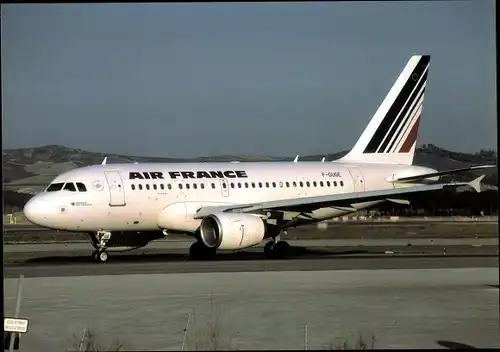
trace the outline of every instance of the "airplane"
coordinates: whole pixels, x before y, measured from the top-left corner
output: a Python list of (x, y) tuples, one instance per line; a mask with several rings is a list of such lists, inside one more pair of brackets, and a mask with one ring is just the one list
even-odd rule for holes
[(407, 197), (412, 194), (468, 186), (479, 192), (483, 175), (470, 182), (439, 183), (440, 176), (465, 171), (491, 167), (496, 165), (485, 165), (444, 171), (413, 165), (413, 161), (430, 63), (430, 55), (413, 55), (409, 60), (350, 152), (340, 159), (328, 162), (322, 161), (284, 163), (276, 162), (130, 163), (108, 164), (105, 159), (101, 164), (73, 169), (57, 176), (46, 189), (29, 200), (23, 210), (27, 219), (36, 225), (55, 230), (87, 233), (94, 250), (91, 257), (97, 262), (108, 262), (108, 252), (121, 252), (143, 247), (152, 241), (165, 238), (174, 233), (188, 234), (196, 239), (189, 249), (190, 256), (195, 259), (213, 259), (217, 250), (239, 250), (255, 246), (265, 240), (264, 253), (265, 258), (289, 258), (289, 246), (284, 238), (289, 228), (315, 223), (356, 212), (387, 201), (408, 205)]

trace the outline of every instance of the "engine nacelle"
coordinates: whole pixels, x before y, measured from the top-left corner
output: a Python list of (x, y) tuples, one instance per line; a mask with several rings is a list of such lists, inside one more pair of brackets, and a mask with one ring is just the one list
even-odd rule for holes
[(207, 247), (212, 248), (231, 250), (247, 248), (257, 245), (264, 239), (266, 231), (266, 224), (259, 216), (247, 214), (221, 213), (217, 213), (206, 216), (202, 221), (200, 227), (200, 233), (202, 241)]

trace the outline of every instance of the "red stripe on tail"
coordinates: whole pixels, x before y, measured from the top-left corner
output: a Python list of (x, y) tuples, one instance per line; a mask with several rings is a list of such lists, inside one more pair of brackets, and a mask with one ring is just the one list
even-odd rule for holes
[(405, 141), (399, 150), (398, 153), (408, 153), (415, 142), (417, 138), (419, 125), (420, 117), (421, 116), (419, 116), (413, 126)]

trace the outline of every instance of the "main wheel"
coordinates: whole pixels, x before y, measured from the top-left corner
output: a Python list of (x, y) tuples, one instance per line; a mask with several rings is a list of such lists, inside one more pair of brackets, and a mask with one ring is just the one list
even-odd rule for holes
[(212, 259), (214, 258), (216, 253), (216, 249), (214, 248), (210, 248), (206, 247), (203, 243), (197, 241), (190, 246), (190, 250), (189, 254), (192, 259)]
[(279, 259), (283, 259), (287, 258), (290, 254), (290, 245), (285, 241), (278, 241), (278, 242), (274, 244), (272, 251), (273, 251), (273, 257)]
[(266, 243), (264, 249), (264, 256), (269, 259), (273, 258), (273, 250), (275, 243), (274, 241), (270, 241)]

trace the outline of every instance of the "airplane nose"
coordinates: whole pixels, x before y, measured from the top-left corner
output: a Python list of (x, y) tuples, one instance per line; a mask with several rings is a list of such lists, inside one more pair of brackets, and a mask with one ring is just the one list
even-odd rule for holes
[(43, 220), (44, 216), (44, 207), (46, 206), (42, 200), (37, 198), (38, 197), (34, 197), (27, 202), (23, 209), (23, 212), (28, 221), (32, 222), (34, 224), (38, 225), (42, 225)]

